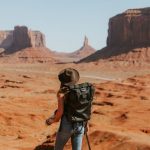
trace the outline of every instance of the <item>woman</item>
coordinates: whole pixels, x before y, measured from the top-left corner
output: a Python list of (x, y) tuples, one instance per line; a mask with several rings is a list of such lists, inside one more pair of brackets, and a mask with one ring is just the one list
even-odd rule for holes
[(52, 123), (57, 122), (61, 119), (60, 125), (57, 133), (55, 145), (55, 150), (62, 150), (69, 139), (70, 138), (71, 138), (72, 148), (74, 150), (81, 150), (82, 144), (82, 140), (84, 133), (84, 124), (81, 122), (77, 122), (72, 124), (67, 118), (65, 114), (65, 102), (64, 104), (65, 98), (66, 93), (67, 95), (68, 90), (67, 86), (74, 85), (79, 81), (80, 76), (78, 71), (72, 68), (68, 68), (63, 70), (59, 73), (58, 77), (61, 83), (60, 89), (57, 94), (58, 104), (58, 108), (55, 112), (54, 115), (47, 119), (46, 122), (47, 125), (51, 125)]

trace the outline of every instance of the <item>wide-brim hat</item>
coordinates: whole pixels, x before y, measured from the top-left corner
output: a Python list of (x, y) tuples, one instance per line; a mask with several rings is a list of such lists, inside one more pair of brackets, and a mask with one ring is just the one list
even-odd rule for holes
[(72, 68), (67, 68), (65, 69), (64, 69), (61, 71), (60, 72), (58, 75), (58, 77), (62, 85), (71, 85), (76, 84), (79, 80), (80, 76), (78, 71)]

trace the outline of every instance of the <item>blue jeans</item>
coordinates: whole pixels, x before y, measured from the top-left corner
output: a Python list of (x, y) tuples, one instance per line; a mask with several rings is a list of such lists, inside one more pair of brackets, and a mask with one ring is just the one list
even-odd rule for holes
[(55, 150), (63, 150), (63, 149), (65, 145), (69, 139), (70, 138), (71, 138), (72, 150), (81, 150), (82, 146), (82, 140), (84, 133), (84, 126), (82, 122), (74, 123), (69, 122), (65, 116), (63, 116), (61, 120), (60, 126), (58, 131), (57, 133), (55, 146)]

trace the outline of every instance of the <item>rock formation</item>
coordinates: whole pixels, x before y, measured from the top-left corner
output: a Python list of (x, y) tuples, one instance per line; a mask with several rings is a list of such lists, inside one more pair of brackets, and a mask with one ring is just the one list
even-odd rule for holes
[(85, 35), (84, 43), (83, 41), (83, 46), (79, 49), (71, 53), (57, 52), (52, 53), (54, 54), (54, 58), (60, 63), (76, 62), (80, 61), (79, 60), (84, 58), (94, 53), (96, 50), (89, 45), (88, 39)]
[(82, 59), (92, 54), (96, 51), (94, 48), (89, 45), (88, 38), (85, 36), (84, 42), (82, 47), (81, 48), (77, 50), (72, 53), (69, 54), (69, 56), (75, 58)]
[(45, 36), (39, 31), (35, 31), (27, 30), (29, 29), (25, 26), (16, 26), (13, 31), (1, 31), (0, 34), (0, 63), (36, 63), (36, 62), (40, 63), (55, 62), (55, 60), (53, 57), (53, 52), (46, 48), (45, 41)]
[(53, 52), (48, 49), (49, 48), (41, 47), (30, 47), (28, 48), (22, 49), (19, 51), (14, 52), (16, 53), (7, 54), (9, 55), (4, 54), (0, 55), (0, 63), (12, 63), (10, 64), (15, 63), (55, 63), (56, 61), (54, 57), (53, 56)]
[(7, 50), (5, 52), (6, 54), (13, 53), (22, 49), (30, 47), (46, 47), (45, 42), (45, 37), (42, 33), (38, 31), (34, 31), (28, 30), (29, 29), (25, 26), (16, 26), (13, 31), (1, 31), (0, 34), (0, 48), (3, 48)]
[(32, 47), (46, 47), (45, 37), (44, 33), (43, 35), (40, 31), (33, 31), (35, 32), (30, 31), (29, 34), (30, 32), (31, 42)]
[(24, 26), (20, 27), (21, 26), (17, 26), (14, 28), (13, 35), (13, 40), (12, 44), (8, 49), (7, 51), (10, 52), (11, 49), (11, 53), (12, 52), (22, 49), (29, 47), (32, 47), (31, 42), (30, 33), (29, 35), (28, 28)]
[(144, 9), (130, 9), (121, 14), (118, 15), (114, 17), (109, 20), (109, 28), (108, 32), (107, 45), (110, 47), (119, 47), (117, 46), (126, 47), (124, 46), (133, 47), (150, 46), (150, 8), (146, 8)]
[(5, 49), (9, 48), (12, 44), (13, 40), (13, 31), (0, 31), (0, 48), (4, 48)]
[(137, 9), (130, 9), (121, 14), (117, 15), (113, 17), (109, 20), (109, 25), (107, 42), (107, 46), (104, 48), (98, 51), (94, 54), (86, 58), (81, 61), (82, 62), (96, 61), (102, 59), (120, 60), (143, 61), (150, 61), (150, 6), (149, 8)]

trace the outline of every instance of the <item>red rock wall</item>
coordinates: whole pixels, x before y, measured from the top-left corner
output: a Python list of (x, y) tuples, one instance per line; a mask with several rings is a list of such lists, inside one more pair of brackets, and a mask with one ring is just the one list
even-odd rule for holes
[(6, 49), (6, 53), (11, 53), (19, 50), (22, 49), (30, 47), (46, 47), (45, 42), (45, 38), (44, 34), (43, 34), (39, 31), (33, 31), (27, 30), (29, 29), (25, 26), (16, 26), (13, 31), (0, 31), (0, 48), (2, 48)]
[(0, 48), (4, 48), (5, 49), (9, 48), (12, 44), (13, 40), (13, 31), (0, 31)]
[(109, 20), (109, 25), (107, 42), (107, 46), (103, 48), (95, 53), (81, 60), (80, 62), (88, 62), (106, 59), (109, 60), (117, 61), (140, 62), (138, 63), (145, 62), (150, 62), (150, 6), (149, 8), (135, 9), (130, 9), (121, 14), (117, 15)]
[(112, 47), (123, 47), (125, 46), (130, 47), (149, 46), (150, 44), (150, 8), (147, 8), (143, 9), (131, 9), (110, 19), (109, 24), (108, 36), (107, 41), (107, 46)]
[(30, 37), (28, 33), (28, 28), (24, 26), (19, 27), (21, 26), (17, 26), (14, 28), (13, 35), (13, 42), (10, 48), (11, 49), (17, 50), (19, 49), (23, 49), (29, 47), (33, 46), (31, 45), (31, 41)]
[(28, 33), (30, 33), (31, 43), (32, 47), (46, 47), (45, 39), (45, 35), (38, 31), (33, 31), (35, 32), (31, 31)]

